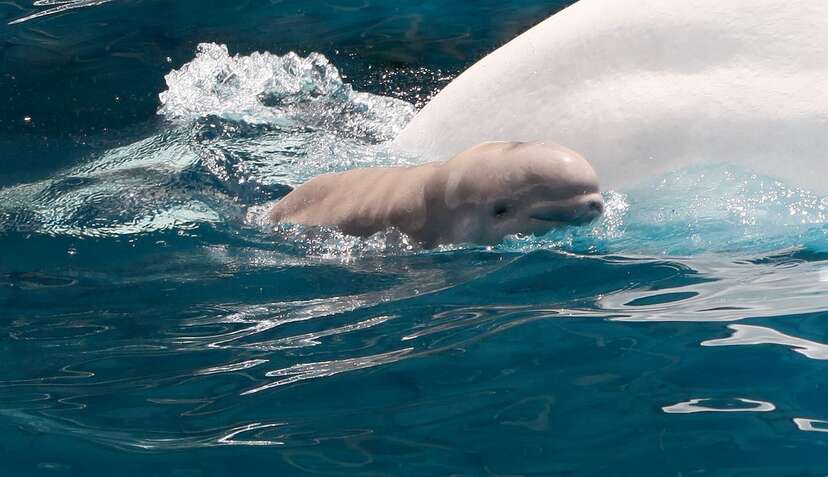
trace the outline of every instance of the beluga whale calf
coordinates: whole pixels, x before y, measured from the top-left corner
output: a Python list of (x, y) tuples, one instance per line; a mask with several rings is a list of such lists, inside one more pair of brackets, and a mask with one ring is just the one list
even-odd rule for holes
[(272, 222), (317, 226), (332, 226), (349, 235), (366, 237), (392, 227), (399, 230), (427, 247), (451, 243), (496, 244), (509, 234), (541, 234), (560, 226), (586, 224), (602, 214), (604, 205), (595, 173), (589, 162), (576, 152), (549, 141), (511, 142), (485, 142), (462, 152), (448, 161), (437, 161), (415, 166), (381, 167), (365, 168), (320, 175), (301, 185), (277, 202), (269, 211)]
[(479, 142), (495, 140), (527, 140), (546, 136), (578, 151), (591, 160), (604, 189), (620, 189), (673, 170), (706, 161), (732, 163), (818, 193), (828, 193), (828, 7), (826, 0), (580, 0), (501, 47), (462, 73), (421, 110), (393, 142), (396, 149), (431, 159), (445, 159)]

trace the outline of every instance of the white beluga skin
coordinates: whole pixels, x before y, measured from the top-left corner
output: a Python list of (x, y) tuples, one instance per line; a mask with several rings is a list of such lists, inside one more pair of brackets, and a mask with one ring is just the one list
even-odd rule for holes
[(589, 157), (605, 189), (617, 189), (666, 172), (703, 161), (730, 162), (820, 193), (828, 193), (828, 14), (827, 0), (582, 0), (546, 20), (478, 62), (453, 81), (429, 103), (394, 141), (395, 148), (431, 159), (446, 158), (480, 141), (550, 137)]
[(489, 142), (470, 148), (448, 161), (429, 163), (417, 166), (364, 168), (318, 176), (303, 184), (276, 203), (269, 213), (272, 221), (313, 226), (333, 226), (350, 235), (366, 237), (393, 226), (429, 248), (438, 244), (457, 243), (496, 244), (509, 234), (541, 234), (559, 226), (584, 224), (600, 216), (604, 207), (595, 172), (587, 161), (576, 152), (551, 142)]

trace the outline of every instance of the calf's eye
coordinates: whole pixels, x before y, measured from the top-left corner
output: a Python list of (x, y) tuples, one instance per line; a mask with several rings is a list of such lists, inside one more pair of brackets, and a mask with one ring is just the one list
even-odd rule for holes
[(510, 208), (505, 204), (496, 204), (494, 207), (493, 211), (493, 215), (496, 217), (502, 217), (508, 215)]

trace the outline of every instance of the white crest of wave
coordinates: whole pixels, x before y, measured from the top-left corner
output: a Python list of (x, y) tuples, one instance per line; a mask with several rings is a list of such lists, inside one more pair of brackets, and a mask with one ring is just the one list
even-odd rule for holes
[(281, 56), (266, 52), (255, 52), (247, 56), (230, 55), (226, 46), (212, 43), (203, 43), (198, 46), (196, 58), (165, 76), (168, 89), (159, 96), (162, 105), (158, 113), (173, 120), (186, 121), (212, 116), (228, 120), (253, 124), (266, 124), (287, 127), (315, 126), (335, 130), (340, 128), (372, 136), (380, 141), (392, 139), (408, 123), (414, 112), (413, 105), (397, 99), (355, 91), (351, 85), (344, 82), (339, 72), (324, 55), (314, 52), (304, 58), (292, 52)]

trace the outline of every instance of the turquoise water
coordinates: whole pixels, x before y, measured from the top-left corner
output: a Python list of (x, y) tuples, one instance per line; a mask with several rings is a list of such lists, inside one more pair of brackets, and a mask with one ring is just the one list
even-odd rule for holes
[[(396, 156), (386, 145), (430, 96), (482, 55), (563, 6), (564, 2), (266, 1), (212, 2), (168, 1), (54, 2), (36, 7), (18, 0), (0, 4), (0, 102), (0, 440), (0, 474), (13, 476), (88, 475), (184, 476), (273, 475), (625, 475), (821, 476), (828, 474), (826, 372), (828, 353), (827, 199), (749, 171), (718, 164), (681, 170), (629, 190), (606, 191), (607, 215), (596, 224), (535, 237), (512, 237), (492, 249), (460, 244), (426, 252), (392, 231), (361, 241), (330, 230), (274, 229), (261, 218), (267, 205), (315, 174), (365, 165), (417, 163), (429, 158)], [(27, 15), (70, 6), (79, 7), (9, 25)]]

